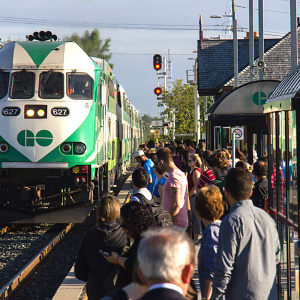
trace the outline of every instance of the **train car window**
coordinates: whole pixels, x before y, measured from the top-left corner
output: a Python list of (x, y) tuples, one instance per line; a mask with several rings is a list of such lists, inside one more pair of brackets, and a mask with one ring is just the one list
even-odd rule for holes
[(92, 78), (87, 74), (83, 73), (68, 73), (67, 76), (67, 94), (71, 99), (78, 100), (92, 100), (93, 98), (93, 88), (94, 82)]
[(1, 99), (7, 95), (8, 89), (9, 78), (9, 74), (10, 73), (1, 71), (0, 74), (0, 99)]
[(120, 91), (117, 91), (117, 102), (119, 107), (121, 107), (121, 95)]
[(113, 99), (115, 95), (115, 93), (114, 84), (112, 80), (110, 79), (112, 78), (108, 78), (108, 84), (109, 94)]
[(298, 203), (298, 187), (297, 164), (297, 138), (296, 115), (296, 111), (288, 111), (289, 140), (288, 159), (287, 163), (289, 172), (288, 171), (287, 177), (289, 181), (289, 210), (288, 208), (289, 213), (288, 218), (294, 223), (298, 225), (298, 210), (299, 212)]
[(35, 73), (26, 71), (27, 70), (24, 70), (20, 72), (16, 72), (12, 73), (11, 84), (11, 98), (14, 99), (28, 99), (33, 97), (34, 95), (35, 77)]
[(45, 99), (61, 99), (63, 96), (63, 74), (59, 72), (54, 72), (51, 70), (47, 72), (43, 72), (40, 74), (39, 89), (39, 97)]

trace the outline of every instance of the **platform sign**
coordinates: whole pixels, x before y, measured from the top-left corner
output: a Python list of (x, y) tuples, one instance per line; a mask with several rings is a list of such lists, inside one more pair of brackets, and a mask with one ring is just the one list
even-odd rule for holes
[(160, 137), (160, 129), (155, 129), (154, 132), (154, 137), (155, 139), (159, 139)]
[(235, 139), (238, 140), (244, 140), (244, 128), (242, 127), (232, 127), (231, 130), (232, 130), (232, 134), (234, 134)]

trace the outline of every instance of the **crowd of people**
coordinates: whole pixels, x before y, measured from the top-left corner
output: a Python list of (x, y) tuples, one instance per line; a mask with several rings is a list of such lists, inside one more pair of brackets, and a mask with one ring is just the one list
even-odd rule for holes
[[(136, 163), (132, 176), (132, 185), (133, 193), (127, 203), (121, 206), (117, 198), (110, 196), (103, 196), (97, 207), (97, 225), (84, 234), (75, 265), (75, 274), (77, 278), (87, 282), (87, 294), (89, 299), (197, 299), (192, 279), (195, 266), (195, 244), (200, 246), (197, 254), (198, 274), (202, 299), (277, 299), (276, 278), (276, 266), (280, 260), (280, 245), (275, 223), (265, 210), (268, 199), (268, 166), (265, 158), (259, 158), (251, 167), (247, 162), (247, 156), (236, 148), (236, 161), (231, 161), (232, 145), (228, 144), (227, 148), (213, 151), (206, 150), (203, 140), (195, 147), (192, 140), (176, 141), (164, 145), (151, 142), (141, 145), (139, 150), (134, 153)], [(151, 201), (162, 207), (172, 218), (172, 226), (162, 227), (155, 218), (152, 209), (147, 203)]]

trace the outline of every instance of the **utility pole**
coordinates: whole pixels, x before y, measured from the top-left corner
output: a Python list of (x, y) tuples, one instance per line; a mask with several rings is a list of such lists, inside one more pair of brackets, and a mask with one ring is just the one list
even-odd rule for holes
[(291, 67), (292, 69), (298, 65), (298, 46), (297, 27), (297, 7), (296, 0), (290, 0), (290, 12), (291, 32)]
[(201, 133), (200, 124), (200, 107), (199, 102), (197, 85), (198, 83), (197, 78), (198, 64), (197, 57), (195, 60), (194, 68), (193, 66), (194, 76), (194, 83), (193, 81), (194, 86), (194, 90), (195, 108), (195, 112), (194, 121), (196, 137), (196, 143), (197, 145), (200, 138)]
[(253, 71), (254, 63), (254, 38), (253, 19), (253, 0), (249, 0), (249, 56), (250, 78), (250, 82), (252, 82), (254, 77), (252, 71)]
[(232, 11), (233, 35), (233, 39), (234, 57), (234, 87), (238, 87), (239, 86), (238, 79), (238, 47), (237, 28), (237, 23), (235, 9), (235, 2), (236, 1), (232, 0)]
[[(259, 0), (259, 59), (260, 61), (264, 61), (264, 14), (263, 10), (264, 8), (263, 4), (263, 0)], [(264, 68), (260, 68), (259, 71), (259, 80), (263, 80), (264, 78)]]

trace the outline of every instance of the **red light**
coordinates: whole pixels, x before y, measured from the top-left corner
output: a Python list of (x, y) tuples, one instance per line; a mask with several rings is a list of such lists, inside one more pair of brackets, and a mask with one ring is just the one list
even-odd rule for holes
[(155, 64), (154, 68), (157, 70), (160, 70), (161, 68), (161, 64)]
[(162, 59), (161, 55), (157, 54), (156, 53), (153, 57), (153, 65), (154, 69), (158, 71), (159, 70), (162, 68)]
[(158, 87), (154, 89), (154, 93), (158, 96), (162, 94), (162, 89)]
[(67, 153), (71, 151), (72, 148), (70, 144), (64, 144), (63, 147), (63, 152)]
[(88, 166), (80, 166), (80, 172), (83, 173), (88, 173)]

